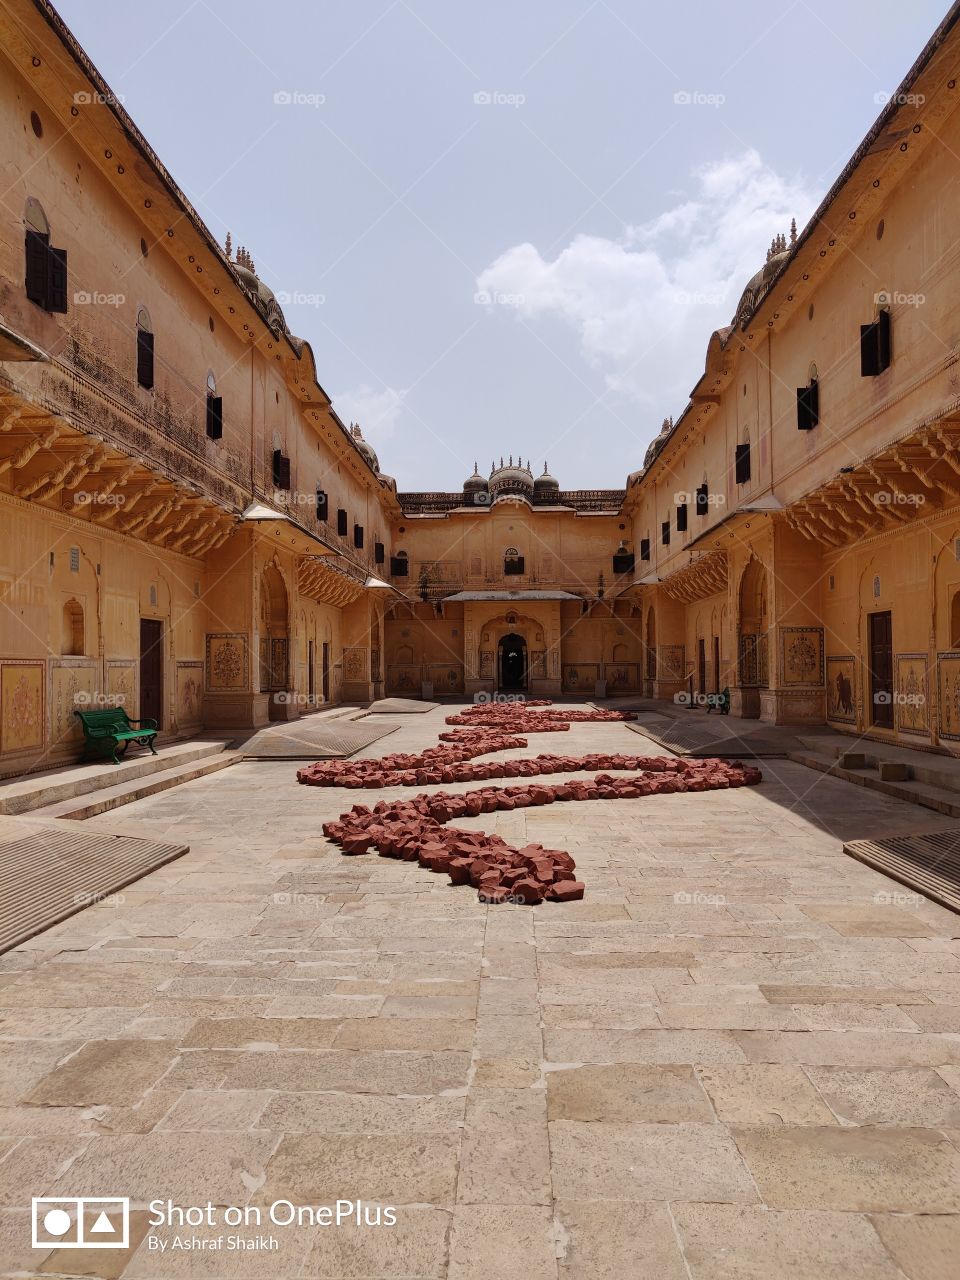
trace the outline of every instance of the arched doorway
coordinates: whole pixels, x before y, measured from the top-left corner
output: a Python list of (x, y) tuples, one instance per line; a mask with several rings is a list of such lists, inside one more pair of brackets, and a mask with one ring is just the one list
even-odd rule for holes
[(767, 574), (762, 562), (752, 557), (741, 578), (739, 595), (738, 662), (739, 683), (742, 691), (742, 714), (746, 717), (755, 718), (760, 716), (760, 689), (769, 687), (767, 634), (768, 624), (767, 601)]
[(288, 686), (288, 659), (289, 635), (287, 591), (282, 576), (274, 564), (267, 564), (262, 572), (260, 602), (261, 689), (268, 691), (286, 690)]
[(499, 640), (499, 689), (505, 691), (516, 691), (525, 690), (527, 685), (527, 652), (525, 639), (517, 633), (509, 633)]

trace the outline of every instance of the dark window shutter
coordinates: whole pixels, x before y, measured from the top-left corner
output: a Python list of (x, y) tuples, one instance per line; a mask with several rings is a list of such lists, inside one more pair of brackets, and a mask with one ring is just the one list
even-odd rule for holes
[(273, 450), (272, 459), (272, 483), (275, 488), (281, 487), (282, 450), (278, 448)]
[(25, 242), (25, 286), (27, 297), (39, 306), (46, 308), (48, 289), (48, 237), (33, 230), (27, 230)]
[(344, 508), (339, 508), (337, 515), (337, 532), (339, 536), (346, 536), (348, 531), (348, 513)]
[(66, 313), (68, 309), (67, 298), (67, 250), (49, 247), (48, 252), (48, 290), (47, 311), (58, 313)]
[(687, 530), (687, 503), (677, 504), (676, 513), (676, 527), (679, 532)]
[(632, 553), (624, 552), (613, 554), (613, 573), (617, 575), (633, 571), (634, 567), (634, 557)]
[(206, 435), (212, 439), (221, 439), (223, 434), (222, 415), (222, 397), (208, 394), (206, 404)]
[(818, 383), (813, 379), (807, 387), (797, 388), (797, 425), (799, 430), (810, 430), (817, 425), (819, 420), (818, 403)]
[(892, 341), (891, 318), (889, 310), (884, 310), (879, 313), (877, 323), (878, 363), (879, 367), (878, 372), (882, 372), (890, 366), (892, 355)]
[(317, 520), (321, 522), (326, 522), (328, 518), (328, 494), (319, 487), (316, 492), (316, 512)]
[(813, 426), (819, 425), (819, 383), (818, 379), (813, 379), (810, 384), (809, 388), (808, 403)]
[(137, 334), (137, 380), (140, 386), (146, 389), (152, 389), (154, 385), (154, 334), (138, 327)]
[(289, 491), (291, 487), (291, 465), (289, 457), (281, 455), (279, 462), (279, 466), (278, 487), (282, 490)]
[(649, 538), (645, 538), (640, 540), (640, 557), (641, 561), (649, 561), (651, 552)]
[(408, 561), (406, 557), (394, 556), (390, 560), (390, 574), (394, 577), (408, 577)]
[(385, 545), (381, 542), (377, 541), (374, 546), (375, 554), (375, 563), (379, 565), (384, 563), (385, 559)]
[(748, 482), (751, 476), (750, 455), (750, 444), (747, 442), (736, 446), (735, 453), (735, 479), (737, 484), (742, 484)]
[(669, 545), (670, 541), (670, 521), (663, 521), (661, 527), (662, 545)]
[(354, 524), (353, 537), (354, 547), (358, 549), (362, 549), (364, 545), (364, 530), (363, 526), (359, 524)]
[(876, 323), (860, 326), (861, 376), (877, 376), (881, 370), (879, 366), (879, 352), (878, 327)]
[(695, 504), (695, 510), (698, 517), (706, 516), (709, 505), (709, 492), (708, 485), (705, 481), (696, 491)]

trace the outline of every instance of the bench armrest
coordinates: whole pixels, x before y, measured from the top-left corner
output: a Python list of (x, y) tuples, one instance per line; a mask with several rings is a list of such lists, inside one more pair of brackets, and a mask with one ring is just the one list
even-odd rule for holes
[(127, 717), (128, 721), (131, 725), (137, 725), (145, 727), (147, 729), (158, 730), (158, 723), (155, 719), (147, 718), (141, 720), (137, 720)]

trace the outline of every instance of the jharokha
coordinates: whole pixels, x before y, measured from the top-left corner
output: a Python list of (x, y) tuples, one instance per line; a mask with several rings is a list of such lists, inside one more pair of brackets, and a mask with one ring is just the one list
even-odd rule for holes
[[(218, 243), (47, 0), (4, 0), (0, 6), (0, 123), (4, 209), (0, 237), (0, 776), (76, 759), (83, 742), (74, 709), (108, 699), (157, 722), (166, 741), (220, 728), (252, 728), (342, 701), (365, 702), (384, 696), (473, 698), (510, 690), (536, 701), (568, 694), (694, 699), (729, 690), (729, 714), (779, 724), (824, 725), (885, 740), (951, 750), (960, 740), (960, 301), (955, 168), (960, 148), (960, 28), (953, 8), (804, 228), (782, 228), (744, 287), (729, 322), (690, 360), (690, 398), (661, 428), (631, 474), (598, 491), (569, 488), (544, 465), (510, 455), (451, 479), (449, 492), (399, 492), (358, 425), (337, 418), (309, 343), (294, 333), (248, 247)], [(473, 738), (418, 763), (382, 762), (385, 771), (485, 776), (473, 747), (494, 751), (503, 731), (531, 732), (528, 716), (469, 721)], [(490, 792), (392, 805), (390, 822), (436, 823), (439, 860), (445, 815), (493, 802)], [(377, 842), (364, 814), (343, 820), (347, 840)], [(346, 784), (367, 785), (362, 768)]]

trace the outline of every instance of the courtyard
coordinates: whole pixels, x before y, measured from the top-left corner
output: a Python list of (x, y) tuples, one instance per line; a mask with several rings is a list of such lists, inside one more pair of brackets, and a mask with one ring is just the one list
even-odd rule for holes
[[(960, 951), (956, 916), (842, 854), (844, 839), (946, 829), (950, 820), (781, 759), (762, 759), (763, 783), (734, 790), (564, 803), (458, 819), (455, 825), (570, 851), (587, 890), (582, 902), (490, 905), (411, 862), (341, 854), (320, 828), (356, 803), (414, 796), (410, 786), (363, 792), (298, 786), (293, 761), (247, 761), (91, 820), (85, 827), (186, 843), (190, 852), (4, 956), (1, 1000), (3, 1273), (160, 1280), (170, 1277), (395, 1277), (712, 1280), (752, 1277), (944, 1280), (960, 1252)], [(129, 1249), (30, 1249), (30, 1197), (129, 1196)], [(653, 741), (616, 723), (577, 723), (500, 757), (607, 752), (665, 754)], [(354, 758), (433, 747), (454, 705), (400, 718), (399, 728)], [(328, 1228), (307, 1221), (271, 1226), (267, 1207), (331, 1205), (361, 1201), (369, 1218)], [(177, 1206), (260, 1208), (263, 1226), (234, 1232), (177, 1223)]]

